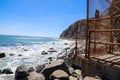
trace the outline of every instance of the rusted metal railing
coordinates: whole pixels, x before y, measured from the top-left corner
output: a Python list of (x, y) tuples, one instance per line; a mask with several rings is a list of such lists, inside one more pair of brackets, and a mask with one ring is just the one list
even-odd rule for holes
[(85, 56), (86, 58), (90, 58), (92, 56), (104, 54), (114, 54), (118, 53), (120, 56), (120, 7), (119, 9), (120, 5), (120, 1), (118, 0), (87, 0), (87, 21), (86, 26), (87, 24), (86, 35), (86, 52)]

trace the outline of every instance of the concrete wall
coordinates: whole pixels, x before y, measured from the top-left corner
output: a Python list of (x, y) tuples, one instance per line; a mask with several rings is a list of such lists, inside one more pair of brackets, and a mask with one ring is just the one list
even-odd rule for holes
[(106, 78), (110, 80), (120, 80), (120, 66), (115, 65), (108, 63), (106, 63), (102, 61), (98, 61), (95, 59), (87, 59), (81, 56), (77, 56), (75, 61), (74, 63), (73, 61), (74, 65), (82, 67), (81, 68), (83, 77), (88, 76), (100, 76), (104, 78)]

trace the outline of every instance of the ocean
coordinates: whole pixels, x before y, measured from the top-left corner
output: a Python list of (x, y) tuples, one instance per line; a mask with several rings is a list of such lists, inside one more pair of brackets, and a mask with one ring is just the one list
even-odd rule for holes
[[(53, 60), (56, 60), (59, 54), (63, 55), (66, 53), (60, 53), (65, 51), (63, 50), (68, 47), (74, 43), (74, 41), (63, 40), (61, 39), (45, 37), (41, 37), (25, 36), (21, 36), (5, 35), (0, 35), (0, 53), (5, 53), (6, 55), (6, 57), (2, 58), (0, 58), (0, 70), (6, 69), (7, 68), (11, 68), (15, 73), (16, 68), (21, 65), (27, 65), (33, 67), (31, 66), (35, 66), (50, 63), (49, 59), (51, 56)], [(48, 53), (46, 54), (40, 54), (44, 51)], [(50, 51), (51, 49), (55, 51), (52, 52)]]
[(58, 39), (45, 37), (40, 37), (26, 36), (19, 36), (5, 35), (0, 35), (0, 47), (14, 46), (23, 45), (28, 45), (39, 44), (44, 42), (45, 44), (47, 42), (58, 41)]

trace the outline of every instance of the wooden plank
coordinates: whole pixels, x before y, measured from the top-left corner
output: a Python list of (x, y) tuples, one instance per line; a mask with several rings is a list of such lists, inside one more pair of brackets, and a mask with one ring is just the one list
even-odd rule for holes
[(104, 59), (100, 59), (95, 57), (90, 57), (97, 60), (98, 61), (102, 61), (106, 63), (117, 64), (115, 65), (120, 65), (120, 61), (116, 62), (112, 61), (108, 61)]

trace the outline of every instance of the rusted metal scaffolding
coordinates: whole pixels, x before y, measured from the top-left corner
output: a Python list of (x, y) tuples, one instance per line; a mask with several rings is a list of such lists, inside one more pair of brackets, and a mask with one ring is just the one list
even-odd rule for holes
[(87, 22), (86, 39), (86, 52), (85, 57), (88, 58), (98, 55), (105, 54), (111, 54), (120, 55), (120, 0), (87, 0)]

